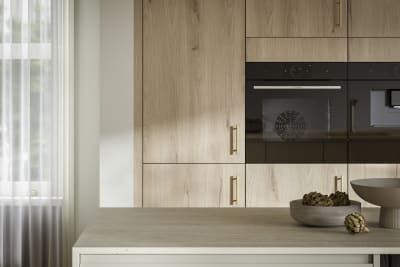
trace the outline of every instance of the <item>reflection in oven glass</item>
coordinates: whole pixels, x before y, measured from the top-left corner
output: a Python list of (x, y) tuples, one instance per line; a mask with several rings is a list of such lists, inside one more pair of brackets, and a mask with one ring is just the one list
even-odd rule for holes
[(324, 99), (296, 98), (267, 98), (263, 100), (262, 108), (263, 124), (263, 139), (267, 141), (284, 141), (288, 142), (321, 139), (328, 137), (330, 133), (330, 105), (329, 98)]

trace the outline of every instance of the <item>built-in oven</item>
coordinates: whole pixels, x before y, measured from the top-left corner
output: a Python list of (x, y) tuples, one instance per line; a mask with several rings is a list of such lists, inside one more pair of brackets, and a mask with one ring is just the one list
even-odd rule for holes
[(400, 163), (400, 63), (349, 63), (348, 67), (349, 109), (349, 161), (355, 163)]
[(347, 100), (346, 63), (260, 63), (248, 62), (246, 66), (246, 163), (338, 163), (347, 162)]

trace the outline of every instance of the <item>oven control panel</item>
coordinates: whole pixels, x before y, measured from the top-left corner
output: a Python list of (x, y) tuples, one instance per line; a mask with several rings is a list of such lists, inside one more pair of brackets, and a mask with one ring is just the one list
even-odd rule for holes
[(284, 71), (294, 78), (299, 77), (304, 77), (311, 76), (312, 74), (312, 65), (310, 64), (306, 65), (292, 65), (285, 69)]

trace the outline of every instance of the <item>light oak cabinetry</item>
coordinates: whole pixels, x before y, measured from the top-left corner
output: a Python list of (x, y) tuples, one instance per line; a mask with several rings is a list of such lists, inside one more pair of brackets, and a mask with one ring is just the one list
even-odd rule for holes
[(144, 0), (143, 39), (144, 43), (143, 52), (143, 157), (144, 163), (244, 163), (244, 93), (245, 31), (245, 0)]
[(247, 45), (246, 50), (247, 50), (246, 59), (249, 62), (318, 62), (343, 62), (347, 61), (347, 38), (247, 38), (246, 41)]
[(251, 62), (339, 62), (347, 61), (347, 0), (247, 0), (246, 3), (246, 61)]
[(347, 37), (347, 0), (246, 0), (246, 37)]
[[(348, 171), (349, 183), (353, 180), (361, 179), (376, 178), (400, 178), (400, 164), (349, 164)], [(375, 206), (371, 204), (358, 197), (357, 195), (349, 184), (349, 194), (350, 198), (361, 202), (364, 207), (372, 207)]]
[(400, 37), (400, 1), (396, 0), (349, 0), (349, 37)]
[(143, 207), (245, 207), (245, 169), (244, 164), (144, 164), (143, 198)]
[(399, 49), (400, 43), (400, 13), (400, 1), (396, 0), (349, 0), (349, 61), (356, 62), (396, 62), (400, 61), (400, 53)]
[(354, 62), (400, 62), (400, 38), (349, 38), (349, 61)]
[(246, 164), (246, 201), (247, 207), (287, 207), (291, 200), (302, 198), (303, 195), (311, 191), (318, 191), (326, 194), (331, 193), (337, 190), (342, 190), (347, 192), (347, 164)]

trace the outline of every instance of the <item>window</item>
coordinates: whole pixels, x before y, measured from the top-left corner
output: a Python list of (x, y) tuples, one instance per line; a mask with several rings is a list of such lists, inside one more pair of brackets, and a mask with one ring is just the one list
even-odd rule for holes
[(61, 180), (62, 164), (61, 141), (63, 137), (62, 128), (62, 109), (63, 71), (62, 4), (62, 0), (0, 0), (0, 168), (0, 198), (24, 198), (29, 197), (60, 198), (62, 194)]

